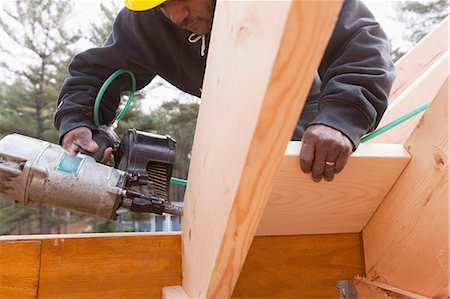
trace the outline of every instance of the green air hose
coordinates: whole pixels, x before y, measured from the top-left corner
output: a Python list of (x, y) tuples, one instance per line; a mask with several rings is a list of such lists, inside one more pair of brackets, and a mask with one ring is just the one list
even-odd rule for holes
[(116, 124), (123, 118), (130, 106), (134, 98), (135, 93), (136, 89), (136, 79), (134, 73), (129, 70), (125, 69), (119, 69), (114, 72), (103, 84), (100, 89), (97, 95), (94, 103), (93, 120), (96, 127), (100, 127), (99, 118), (99, 112), (100, 106), (103, 96), (107, 89), (114, 80), (119, 76), (125, 73), (129, 74), (131, 78), (132, 85), (129, 97), (125, 106), (113, 122)]
[[(109, 77), (103, 84), (100, 89), (97, 95), (94, 103), (93, 116), (94, 125), (99, 128), (100, 124), (99, 119), (99, 115), (100, 105), (104, 94), (113, 81), (118, 77), (123, 74), (129, 74), (131, 78), (132, 85), (129, 97), (125, 106), (115, 119), (113, 122), (115, 127), (122, 119), (131, 105), (135, 95), (136, 87), (136, 80), (135, 76), (133, 72), (127, 69), (119, 69), (109, 76)], [(171, 182), (182, 185), (187, 185), (187, 180), (172, 177)]]
[(360, 139), (361, 143), (363, 143), (383, 133), (400, 124), (416, 115), (425, 110), (430, 106), (431, 102), (430, 100), (429, 102), (428, 102), (409, 112), (395, 120), (384, 126), (368, 134), (367, 134)]
[[(99, 117), (98, 117), (101, 101), (105, 92), (112, 82), (119, 76), (125, 73), (129, 74), (132, 82), (132, 86), (128, 100), (125, 106), (119, 114), (114, 121), (115, 126), (123, 118), (130, 106), (135, 94), (136, 88), (136, 79), (134, 74), (130, 70), (124, 69), (119, 69), (114, 72), (103, 84), (100, 89), (96, 97), (94, 104), (94, 109), (93, 114), (94, 124), (97, 128), (99, 125)], [(359, 140), (363, 143), (387, 131), (420, 113), (427, 109), (430, 105), (431, 101), (428, 102), (413, 110), (384, 126), (370, 133), (365, 135)], [(172, 177), (171, 180), (172, 183), (183, 185), (187, 185), (187, 180)]]

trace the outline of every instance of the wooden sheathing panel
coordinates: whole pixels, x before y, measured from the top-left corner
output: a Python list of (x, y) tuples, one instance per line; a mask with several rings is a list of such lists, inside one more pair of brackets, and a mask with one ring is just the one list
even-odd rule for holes
[(377, 280), (383, 283), (425, 296), (440, 298), (447, 298), (448, 294), (449, 274), (449, 230), (448, 159), (448, 115), (449, 87), (447, 80), (405, 145), (411, 154), (412, 159), (375, 214), (363, 231), (364, 250), (367, 273), (368, 278)]
[(397, 77), (393, 85), (390, 97), (390, 102), (394, 101), (423, 73), (443, 54), (449, 49), (449, 23), (450, 17), (446, 17), (434, 30), (429, 33), (411, 50), (400, 58), (396, 63)]
[(305, 174), (300, 170), (299, 155), (301, 147), (301, 142), (290, 142), (287, 148), (278, 174), (267, 205), (257, 231), (257, 235), (282, 235), (305, 234), (344, 233), (360, 233), (410, 160), (410, 155), (402, 145), (378, 144), (361, 144), (357, 151), (350, 157), (345, 169), (341, 173), (337, 174), (332, 182), (323, 181), (316, 183), (312, 180), (310, 174)]
[(342, 1), (218, 1), (216, 9), (203, 90), (203, 95), (195, 136), (183, 217), (183, 287), (191, 298), (226, 298), (231, 296), (267, 200), (285, 148), (297, 120), (338, 15)]
[(362, 244), (360, 234), (334, 234), (329, 235), (278, 236), (270, 237), (255, 237), (251, 246), (245, 263), (233, 294), (233, 298), (279, 298), (314, 299), (339, 298), (338, 290), (335, 285), (337, 280), (348, 280), (364, 272), (363, 265)]
[[(163, 286), (181, 284), (181, 241), (180, 234), (135, 233), (127, 234), (99, 234), (65, 235), (31, 236), (26, 237), (16, 236), (14, 238), (29, 239), (38, 239), (42, 244), (41, 266), (39, 284), (39, 298), (161, 298), (161, 290)], [(12, 252), (8, 254), (18, 259), (25, 258)]]
[(38, 293), (41, 246), (41, 241), (0, 241), (0, 298), (36, 298)]
[[(387, 110), (380, 122), (379, 127), (384, 126), (416, 108), (430, 101), (434, 98), (441, 87), (450, 74), (450, 70), (449, 61), (450, 51), (448, 50), (437, 58), (431, 66), (419, 76), (415, 82), (411, 83), (395, 101), (389, 105)], [(404, 144), (412, 132), (419, 122), (423, 112), (422, 112), (392, 129), (368, 141), (370, 143), (395, 143)]]

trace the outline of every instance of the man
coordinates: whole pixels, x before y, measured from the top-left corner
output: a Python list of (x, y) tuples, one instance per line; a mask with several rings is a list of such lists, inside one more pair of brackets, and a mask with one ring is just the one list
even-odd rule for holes
[[(127, 68), (136, 73), (138, 90), (150, 82), (155, 75), (159, 75), (186, 92), (200, 97), (215, 4), (215, 0), (125, 0), (126, 6), (118, 15), (112, 33), (102, 47), (88, 50), (76, 56), (69, 66), (70, 77), (66, 80), (59, 96), (57, 110), (55, 114), (55, 125), (59, 129), (62, 145), (73, 155), (81, 148), (94, 153), (98, 147), (91, 137), (93, 100), (103, 81), (116, 69)], [(308, 98), (293, 136), (293, 140), (302, 140), (303, 145), (300, 155), (300, 162), (303, 172), (312, 173), (313, 180), (317, 182), (323, 178), (329, 182), (343, 169), (351, 152), (359, 145), (359, 138), (369, 131), (375, 129), (387, 105), (387, 99), (394, 77), (394, 67), (389, 55), (389, 48), (386, 36), (364, 4), (357, 0), (349, 0), (344, 2), (339, 18), (317, 73)], [(110, 123), (115, 115), (120, 92), (130, 88), (127, 77), (112, 84), (104, 98), (100, 115), (101, 123)], [(111, 148), (105, 151), (105, 158), (111, 154)]]

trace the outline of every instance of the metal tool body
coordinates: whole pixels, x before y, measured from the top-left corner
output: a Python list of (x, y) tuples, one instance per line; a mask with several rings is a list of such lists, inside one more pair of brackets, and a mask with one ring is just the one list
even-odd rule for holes
[(144, 133), (133, 130), (126, 138), (134, 138), (136, 142), (136, 148), (140, 148), (138, 154), (139, 160), (129, 158), (137, 155), (131, 147), (121, 148), (117, 151), (122, 154), (116, 157), (116, 165), (121, 165), (122, 169), (112, 167), (98, 163), (90, 156), (82, 154), (71, 156), (60, 146), (36, 139), (17, 134), (11, 134), (0, 140), (0, 197), (12, 200), (24, 206), (38, 207), (42, 205), (47, 206), (54, 206), (100, 216), (111, 219), (116, 219), (116, 212), (121, 206), (137, 212), (148, 212), (160, 214), (164, 212), (181, 216), (182, 210), (168, 202), (168, 186), (164, 195), (153, 187), (160, 182), (149, 178), (153, 175), (135, 169), (145, 169), (147, 164), (154, 163), (151, 144), (141, 144), (138, 139), (147, 138), (146, 141), (151, 143), (155, 140), (160, 141), (160, 151), (165, 151), (167, 171), (159, 180), (170, 181), (172, 165), (175, 155), (175, 141), (169, 137)]

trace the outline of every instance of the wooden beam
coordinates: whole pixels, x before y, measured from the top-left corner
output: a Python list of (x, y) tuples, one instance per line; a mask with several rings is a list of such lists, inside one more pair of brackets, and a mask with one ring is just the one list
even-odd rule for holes
[(433, 299), (430, 297), (428, 297), (417, 294), (381, 283), (374, 281), (369, 280), (366, 278), (359, 276), (352, 279), (356, 289), (358, 298), (371, 299), (384, 299), (388, 297), (390, 298), (405, 299)]
[(272, 1), (268, 2), (240, 1), (218, 1), (216, 9), (211, 43), (203, 88), (203, 96), (198, 118), (183, 217), (183, 287), (191, 298), (227, 297), (231, 296), (266, 203), (285, 148), (297, 120), (338, 15), (342, 1)]
[(450, 17), (448, 17), (440, 23), (435, 29), (428, 34), (412, 49), (397, 61), (396, 65), (397, 73), (397, 78), (393, 84), (390, 101), (394, 101), (423, 73), (443, 54), (449, 49), (448, 41), (449, 31), (449, 23)]
[[(434, 62), (425, 72), (418, 77), (416, 81), (410, 84), (396, 100), (396, 101), (390, 104), (379, 125), (381, 127), (395, 120), (410, 111), (430, 101), (434, 98), (441, 87), (450, 74), (450, 70), (449, 61), (450, 51), (448, 50), (438, 58)], [(423, 112), (413, 118), (378, 136), (370, 140), (369, 143), (395, 143), (404, 144), (414, 129), (417, 125), (423, 114)]]
[(162, 299), (189, 299), (189, 297), (184, 290), (182, 286), (178, 285), (174, 286), (169, 286), (163, 287), (162, 292)]
[[(35, 240), (42, 244), (42, 250), (39, 257), (35, 255), (18, 254), (22, 251), (12, 252), (6, 252), (11, 267), (31, 259), (33, 263), (40, 263), (39, 287), (38, 298), (160, 298), (162, 286), (181, 284), (181, 243), (179, 234), (139, 233), (126, 233), (124, 234), (90, 234), (0, 237), (0, 244), (16, 239), (19, 244), (24, 240)], [(11, 298), (7, 296), (0, 296), (2, 298)], [(4, 253), (2, 249), (0, 256)], [(18, 288), (17, 292), (22, 292)], [(21, 293), (20, 297), (25, 294)]]
[(409, 139), (405, 144), (413, 158), (363, 231), (364, 251), (368, 278), (396, 287), (426, 296), (436, 298), (448, 296), (449, 270), (449, 221), (448, 172), (448, 136), (449, 132), (448, 119), (449, 84), (447, 80)]
[(344, 279), (349, 280), (356, 275), (361, 275), (364, 271), (362, 249), (362, 242), (360, 234), (335, 234), (329, 235), (278, 236), (272, 237), (255, 237), (233, 294), (232, 298), (265, 298), (339, 298), (335, 281)]
[(290, 142), (287, 148), (277, 177), (267, 205), (257, 231), (257, 235), (282, 235), (305, 234), (342, 233), (360, 232), (367, 223), (403, 170), (410, 159), (410, 155), (402, 145), (361, 144), (357, 151), (350, 157), (345, 169), (331, 182), (322, 181), (318, 184), (311, 180), (310, 174), (304, 174), (300, 168), (299, 157), (301, 142)]
[[(162, 280), (166, 279), (179, 284), (181, 280), (180, 246), (181, 242), (181, 234), (129, 233), (107, 233), (101, 234), (11, 236), (0, 236), (0, 298), (34, 298), (38, 295), (37, 291), (39, 278), (40, 244), (47, 243), (42, 252), (43, 262), (39, 287), (39, 298), (159, 298)], [(336, 279), (348, 279), (364, 272), (363, 266), (362, 243), (360, 234), (336, 234), (334, 235), (262, 237), (255, 237), (250, 249), (235, 291), (232, 297), (241, 298), (266, 298), (271, 294), (276, 298), (334, 298)], [(182, 286), (163, 288), (163, 298), (187, 298)]]
[(41, 245), (41, 241), (0, 241), (0, 298), (36, 298), (38, 293), (40, 261)]

